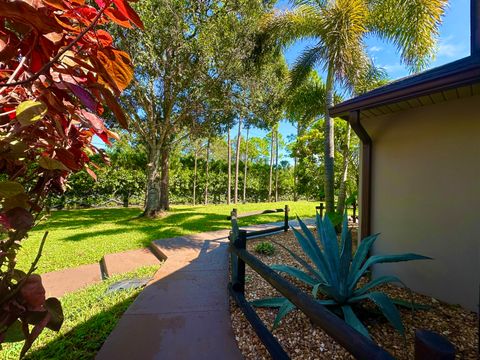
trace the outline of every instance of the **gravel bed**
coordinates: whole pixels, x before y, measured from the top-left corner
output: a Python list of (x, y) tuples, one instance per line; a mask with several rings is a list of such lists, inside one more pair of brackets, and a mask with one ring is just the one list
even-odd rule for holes
[[(419, 328), (432, 330), (444, 335), (457, 347), (457, 359), (478, 359), (478, 319), (476, 314), (455, 306), (443, 303), (433, 298), (413, 293), (413, 301), (431, 306), (430, 310), (413, 312), (407, 309), (400, 308), (403, 322), (406, 329), (406, 347), (403, 337), (380, 315), (365, 314), (362, 320), (367, 327), (373, 339), (398, 359), (413, 359), (415, 329)], [(309, 319), (299, 310), (294, 310), (283, 319), (277, 329), (272, 332), (293, 359), (354, 359), (344, 349), (318, 327), (311, 323)], [(269, 359), (270, 356), (239, 308), (231, 300), (231, 316), (233, 329), (240, 349), (247, 360)], [(300, 255), (302, 251), (292, 233), (288, 232), (252, 240), (247, 243), (247, 249), (258, 257), (266, 264), (285, 264), (299, 266), (281, 246), (275, 245), (275, 254), (270, 256), (256, 254), (253, 249), (257, 243), (264, 241), (273, 241), (281, 243)], [(246, 297), (249, 301), (266, 297), (281, 295), (256, 273), (247, 266), (246, 271)], [(394, 297), (411, 300), (411, 293), (405, 289), (392, 285), (388, 285), (377, 288)], [(278, 309), (256, 308), (258, 315), (267, 326), (271, 328)], [(291, 277), (285, 276), (297, 286), (306, 290), (311, 290)], [(365, 303), (365, 308), (374, 308), (373, 304)]]

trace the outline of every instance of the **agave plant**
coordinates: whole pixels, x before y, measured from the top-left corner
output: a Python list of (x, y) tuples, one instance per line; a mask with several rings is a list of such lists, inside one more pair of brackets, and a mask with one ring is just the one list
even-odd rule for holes
[[(354, 312), (355, 306), (362, 301), (369, 299), (375, 303), (386, 318), (398, 332), (404, 335), (404, 327), (398, 310), (395, 304), (408, 306), (408, 302), (390, 299), (385, 293), (373, 290), (380, 285), (393, 282), (403, 283), (395, 276), (382, 276), (359, 286), (359, 282), (374, 264), (426, 259), (431, 258), (411, 253), (391, 255), (377, 255), (369, 256), (369, 252), (379, 234), (372, 235), (363, 239), (352, 257), (352, 240), (351, 233), (348, 229), (348, 220), (345, 214), (342, 228), (340, 246), (337, 239), (337, 235), (334, 227), (328, 216), (323, 218), (317, 213), (316, 220), (317, 238), (301, 219), (298, 219), (301, 230), (292, 227), (293, 232), (306, 256), (311, 260), (311, 264), (287, 248), (283, 246), (303, 269), (281, 264), (270, 266), (274, 270), (287, 274), (312, 287), (312, 295), (321, 304), (328, 307), (334, 307), (342, 313), (345, 321), (359, 332), (369, 337), (368, 331)], [(259, 307), (280, 307), (279, 311), (273, 325), (274, 329), (278, 325), (282, 318), (296, 308), (289, 300), (283, 297), (278, 297), (252, 301), (252, 305)], [(318, 299), (318, 294), (322, 294), (324, 299)], [(412, 303), (410, 307), (421, 308)]]

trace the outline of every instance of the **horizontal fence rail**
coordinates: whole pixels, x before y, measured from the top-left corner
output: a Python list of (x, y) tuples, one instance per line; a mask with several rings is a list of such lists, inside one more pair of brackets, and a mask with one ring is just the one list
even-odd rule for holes
[(316, 324), (354, 356), (358, 359), (371, 360), (394, 359), (388, 352), (360, 333), (348, 325), (342, 320), (316, 301), (309, 295), (286, 280), (256, 257), (248, 252), (245, 247), (246, 243), (247, 233), (245, 230), (240, 230), (238, 235), (230, 245), (230, 252), (237, 257), (237, 265), (239, 270), (236, 277), (232, 277), (232, 290), (244, 295), (245, 284), (244, 280), (245, 264), (249, 266), (285, 297), (304, 313)]
[[(309, 295), (288, 281), (255, 256), (246, 250), (247, 239), (259, 235), (288, 230), (288, 205), (285, 209), (269, 210), (248, 213), (239, 216), (235, 208), (231, 213), (232, 230), (229, 236), (230, 244), (229, 248), (230, 256), (231, 281), (228, 287), (230, 294), (240, 308), (262, 342), (274, 360), (286, 360), (290, 358), (279, 342), (267, 328), (245, 297), (245, 265), (249, 266), (272, 286), (306, 315), (310, 320), (321, 328), (337, 342), (358, 359), (373, 360), (394, 359), (393, 356), (374, 342), (357, 331), (322, 305)], [(434, 332), (426, 330), (417, 330), (415, 336), (415, 360), (434, 359), (455, 360), (455, 347), (444, 337)], [(240, 230), (236, 218), (285, 211), (285, 226), (269, 228), (259, 231), (252, 231)], [(356, 220), (355, 215), (356, 205), (354, 204), (354, 221)], [(323, 210), (321, 205), (317, 210)]]

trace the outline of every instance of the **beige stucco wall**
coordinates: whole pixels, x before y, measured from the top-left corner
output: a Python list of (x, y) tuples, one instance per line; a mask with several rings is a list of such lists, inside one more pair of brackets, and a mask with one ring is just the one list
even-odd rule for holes
[(478, 311), (480, 273), (480, 95), (366, 119), (361, 122), (373, 139), (372, 210), (372, 231), (381, 233), (373, 253), (391, 253), (414, 252), (430, 256), (436, 259), (404, 263), (379, 265), (374, 270), (374, 276), (390, 273), (398, 275), (413, 290), (453, 304), (460, 304), (469, 309)]

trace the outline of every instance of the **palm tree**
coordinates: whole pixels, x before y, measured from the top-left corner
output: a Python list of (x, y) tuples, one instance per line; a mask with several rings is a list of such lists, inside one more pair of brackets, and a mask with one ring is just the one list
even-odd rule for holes
[[(314, 69), (303, 83), (288, 93), (286, 104), (286, 115), (287, 119), (297, 130), (296, 138), (299, 139), (313, 122), (320, 117), (324, 117), (325, 91), (325, 84)], [(294, 166), (293, 170), (294, 178), (294, 201), (297, 201), (297, 185), (298, 171), (297, 167), (302, 164), (302, 160), (297, 157), (297, 149), (293, 149)]]
[(368, 54), (364, 40), (367, 35), (373, 35), (393, 43), (400, 50), (401, 61), (412, 71), (418, 71), (425, 67), (434, 54), (438, 31), (448, 0), (294, 0), (294, 10), (278, 13), (269, 13), (264, 20), (264, 32), (260, 38), (258, 50), (262, 51), (266, 47), (273, 45), (286, 46), (299, 39), (311, 38), (317, 41), (315, 45), (306, 49), (297, 60), (292, 70), (292, 86), (298, 85), (308, 76), (315, 65), (321, 65), (326, 72), (326, 93), (324, 130), (325, 134), (324, 154), (326, 211), (330, 213), (334, 211), (334, 124), (328, 110), (334, 103), (333, 94), (336, 81), (349, 88), (353, 88), (357, 79), (368, 69), (372, 62)]

